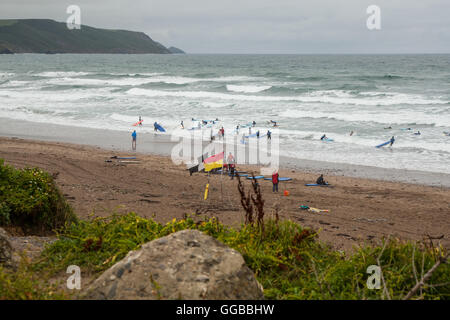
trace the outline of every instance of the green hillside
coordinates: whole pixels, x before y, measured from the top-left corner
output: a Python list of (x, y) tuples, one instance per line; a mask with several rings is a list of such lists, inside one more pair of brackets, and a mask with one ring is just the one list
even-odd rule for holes
[(157, 42), (153, 41), (149, 36), (141, 32), (135, 32), (123, 30), (112, 30), (100, 29), (82, 25), (80, 30), (75, 29), (73, 30), (68, 29), (65, 23), (44, 19), (27, 19), (25, 20), (0, 20), (0, 52), (27, 53), (154, 53), (165, 54), (172, 53), (166, 48)]

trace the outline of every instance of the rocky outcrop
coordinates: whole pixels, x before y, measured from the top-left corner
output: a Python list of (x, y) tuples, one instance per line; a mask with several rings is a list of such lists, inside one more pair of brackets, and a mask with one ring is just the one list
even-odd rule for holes
[(4, 267), (11, 267), (12, 265), (12, 248), (11, 244), (9, 240), (9, 236), (8, 235), (4, 229), (0, 228), (0, 265)]
[(138, 250), (132, 251), (122, 260), (103, 273), (87, 290), (84, 297), (88, 299), (225, 299), (254, 299), (264, 299), (262, 288), (255, 278), (251, 270), (247, 267), (243, 258), (238, 252), (230, 248), (213, 238), (195, 230), (184, 230), (145, 244)]

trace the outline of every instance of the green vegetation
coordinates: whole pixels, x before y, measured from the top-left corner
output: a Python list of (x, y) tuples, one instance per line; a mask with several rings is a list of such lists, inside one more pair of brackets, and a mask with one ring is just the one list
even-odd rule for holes
[[(258, 184), (253, 184), (254, 195), (246, 192), (239, 180), (239, 189), (243, 206), (246, 213), (246, 223), (237, 229), (225, 226), (213, 218), (199, 220), (198, 216), (190, 216), (164, 224), (140, 217), (133, 213), (83, 221), (75, 219), (72, 212), (56, 187), (51, 176), (39, 169), (16, 170), (0, 161), (0, 217), (3, 224), (11, 224), (28, 228), (37, 227), (47, 230), (56, 229), (58, 239), (46, 248), (36, 261), (23, 263), (17, 271), (0, 268), (0, 299), (66, 299), (72, 297), (47, 280), (65, 272), (69, 265), (79, 265), (84, 274), (99, 274), (123, 258), (129, 251), (139, 249), (142, 244), (181, 230), (195, 229), (213, 237), (241, 253), (263, 287), (267, 299), (403, 299), (411, 290), (437, 262), (442, 262), (425, 282), (423, 286), (412, 295), (412, 299), (450, 299), (450, 265), (442, 259), (447, 254), (443, 249), (432, 244), (404, 243), (397, 240), (385, 241), (383, 246), (370, 246), (355, 248), (354, 254), (346, 255), (318, 241), (316, 232), (289, 221), (279, 221), (276, 213), (274, 219), (264, 219), (264, 202)], [(382, 280), (381, 289), (369, 290), (367, 284), (368, 277), (367, 268), (372, 265), (379, 265), (382, 269)]]
[(76, 218), (66, 201), (57, 188), (51, 175), (37, 168), (16, 169), (11, 166), (5, 165), (3, 160), (0, 158), (0, 226), (12, 226), (21, 228), (25, 233), (47, 233), (62, 226), (67, 222), (73, 222)]
[(58, 22), (46, 19), (25, 19), (21, 20), (0, 20), (0, 49), (8, 49), (15, 53), (152, 53), (167, 54), (171, 52), (159, 43), (154, 41), (144, 33), (121, 30), (110, 30), (94, 28), (82, 25), (80, 29), (69, 30), (65, 23)]
[(57, 300), (68, 299), (71, 297), (66, 293), (65, 293), (55, 284), (52, 285), (47, 282), (38, 275), (29, 269), (31, 265), (23, 263), (17, 271), (13, 272), (3, 269), (0, 265), (0, 300)]
[[(184, 229), (197, 229), (215, 238), (240, 252), (249, 266), (265, 289), (265, 297), (271, 299), (377, 299), (386, 298), (399, 299), (405, 296), (416, 283), (412, 262), (414, 252), (414, 267), (419, 278), (438, 260), (436, 250), (409, 243), (402, 243), (395, 240), (387, 242), (384, 248), (378, 247), (367, 247), (357, 249), (355, 254), (348, 257), (317, 241), (317, 233), (289, 221), (279, 222), (275, 220), (267, 220), (263, 231), (261, 227), (254, 225), (243, 225), (239, 231), (225, 226), (214, 219), (207, 219), (197, 222), (191, 216), (181, 220), (174, 220), (164, 225), (138, 216), (134, 212), (127, 215), (101, 218), (69, 224), (59, 233), (59, 240), (45, 250), (40, 263), (36, 264), (36, 270), (45, 270), (55, 273), (65, 269), (72, 264), (82, 267), (83, 272), (102, 272), (121, 259), (131, 250), (137, 249), (144, 243)], [(413, 298), (430, 299), (450, 299), (450, 264), (443, 264), (433, 274), (421, 293), (416, 294)], [(377, 264), (378, 255), (388, 293), (383, 290), (368, 290), (366, 283), (369, 276), (366, 272), (368, 266)], [(447, 284), (434, 287), (430, 284)]]

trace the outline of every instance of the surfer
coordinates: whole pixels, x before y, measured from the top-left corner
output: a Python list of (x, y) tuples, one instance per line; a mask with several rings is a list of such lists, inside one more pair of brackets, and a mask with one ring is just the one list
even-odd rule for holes
[(255, 127), (256, 125), (256, 123), (253, 119), (252, 126)]
[(385, 127), (384, 129), (392, 129), (392, 127), (390, 125), (389, 127)]
[(353, 129), (350, 133), (350, 135), (351, 137), (354, 133)]
[(157, 128), (157, 123), (155, 120), (154, 125), (154, 130), (156, 133), (158, 129)]
[(182, 129), (184, 129), (184, 124), (182, 119), (181, 124)]
[(249, 127), (249, 135), (251, 135), (251, 127)]
[(269, 129), (267, 132), (267, 139), (270, 140), (271, 140), (271, 133)]
[(258, 131), (257, 129), (256, 136), (259, 140), (260, 133), (259, 129)]
[(239, 123), (236, 127), (236, 133), (239, 134), (239, 130), (240, 126)]
[(272, 178), (273, 188), (273, 192), (278, 192), (279, 175), (277, 171), (273, 173)]
[(392, 138), (390, 140), (390, 146), (392, 146), (394, 144), (395, 140), (394, 136), (392, 136)]
[(327, 185), (327, 182), (324, 180), (323, 175), (322, 173), (320, 176), (316, 181), (317, 184), (320, 185)]
[(421, 132), (419, 131), (418, 130), (417, 132), (413, 134), (417, 135), (421, 135)]
[(323, 140), (327, 138), (325, 133), (320, 139), (321, 140)]
[(136, 150), (136, 146), (137, 134), (135, 129), (132, 134), (132, 150)]
[(143, 126), (142, 125), (143, 120), (141, 116), (139, 116), (139, 126)]

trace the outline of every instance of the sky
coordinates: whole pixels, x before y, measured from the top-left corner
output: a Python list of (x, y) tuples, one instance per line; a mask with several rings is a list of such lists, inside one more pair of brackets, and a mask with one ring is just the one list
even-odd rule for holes
[[(357, 53), (365, 54), (390, 53), (450, 53), (450, 0), (302, 0), (231, 0), (225, 1), (207, 0), (9, 0), (0, 0), (0, 19), (37, 18), (45, 18), (65, 22), (69, 16), (66, 12), (68, 5), (78, 5), (81, 10), (81, 24), (102, 28), (141, 31), (167, 47), (175, 46), (189, 53), (289, 54), (334, 54)], [(366, 11), (371, 4), (380, 7), (380, 30), (368, 30), (367, 21), (370, 16)]]

